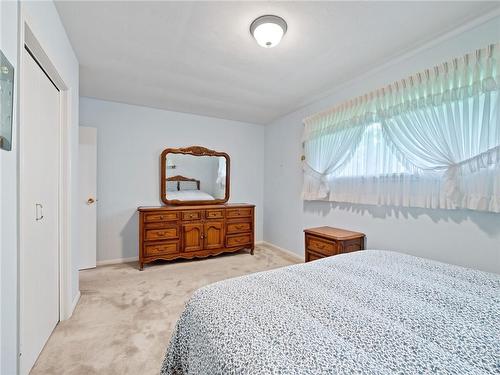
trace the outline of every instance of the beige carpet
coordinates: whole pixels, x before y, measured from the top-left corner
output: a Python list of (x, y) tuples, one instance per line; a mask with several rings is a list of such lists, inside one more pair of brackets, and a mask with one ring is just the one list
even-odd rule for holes
[(257, 246), (254, 256), (241, 252), (201, 260), (158, 263), (146, 267), (141, 273), (134, 263), (106, 266), (80, 272), (80, 282), (81, 298), (72, 317), (68, 320), (59, 323), (42, 352), (31, 374), (76, 374), (80, 375), (93, 374), (158, 374), (171, 333), (186, 301), (195, 290), (202, 286), (224, 279), (293, 264), (297, 260), (283, 253)]

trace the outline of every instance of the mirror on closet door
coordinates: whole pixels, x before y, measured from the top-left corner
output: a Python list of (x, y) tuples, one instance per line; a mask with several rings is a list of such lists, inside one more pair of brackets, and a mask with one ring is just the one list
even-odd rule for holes
[(225, 153), (212, 150), (199, 146), (194, 146), (190, 147), (174, 149), (170, 148), (164, 150), (161, 155), (161, 199), (166, 204), (215, 204), (227, 202), (229, 198), (229, 179), (230, 161), (229, 156)]

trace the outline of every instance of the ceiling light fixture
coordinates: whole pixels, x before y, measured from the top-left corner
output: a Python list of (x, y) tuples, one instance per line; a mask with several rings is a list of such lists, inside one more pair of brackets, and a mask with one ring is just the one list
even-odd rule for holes
[(250, 27), (250, 31), (253, 36), (256, 40), (259, 45), (265, 48), (271, 48), (279, 44), (282, 38), (287, 30), (287, 24), (283, 18), (273, 15), (264, 15), (259, 17), (253, 21)]

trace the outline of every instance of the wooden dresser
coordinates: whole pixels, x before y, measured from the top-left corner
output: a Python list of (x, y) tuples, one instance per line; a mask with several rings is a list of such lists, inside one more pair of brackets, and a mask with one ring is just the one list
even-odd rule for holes
[(254, 248), (254, 205), (246, 204), (227, 204), (205, 205), (190, 205), (176, 206), (170, 205), (159, 207), (139, 207), (139, 266), (142, 271), (144, 263), (149, 263), (159, 259), (168, 260), (183, 258), (189, 259), (197, 257), (205, 257), (226, 252), (233, 252), (243, 249), (250, 249), (252, 256)]
[(365, 234), (342, 229), (325, 226), (324, 227), (320, 227), (305, 229), (305, 262), (307, 262), (326, 257), (349, 252), (361, 250), (364, 250)]

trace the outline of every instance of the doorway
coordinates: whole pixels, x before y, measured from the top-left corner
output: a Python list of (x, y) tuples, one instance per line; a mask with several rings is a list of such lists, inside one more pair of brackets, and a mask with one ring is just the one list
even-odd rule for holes
[(96, 196), (97, 188), (97, 128), (85, 127), (79, 126), (79, 215), (80, 236), (79, 259), (79, 270), (87, 269), (96, 267), (97, 221), (97, 200)]

